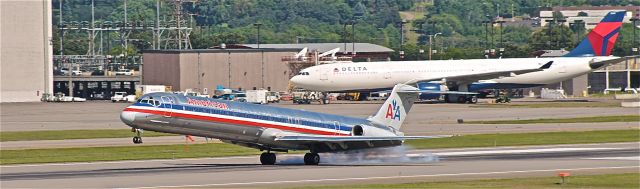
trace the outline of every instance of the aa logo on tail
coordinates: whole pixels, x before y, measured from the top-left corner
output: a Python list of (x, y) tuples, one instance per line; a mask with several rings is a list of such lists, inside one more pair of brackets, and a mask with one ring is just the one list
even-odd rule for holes
[(385, 118), (392, 119), (400, 121), (401, 114), (400, 110), (400, 106), (397, 104), (397, 100), (393, 99), (395, 100), (392, 100), (392, 103), (388, 104), (387, 112), (386, 113)]

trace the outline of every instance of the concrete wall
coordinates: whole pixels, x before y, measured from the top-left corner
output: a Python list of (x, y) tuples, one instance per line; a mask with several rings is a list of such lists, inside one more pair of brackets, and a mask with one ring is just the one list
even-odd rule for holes
[(180, 73), (179, 75), (180, 67), (180, 55), (177, 53), (156, 53), (152, 54), (143, 54), (143, 79), (142, 83), (150, 85), (164, 85), (173, 87), (175, 89), (180, 88)]
[(52, 37), (51, 22), (51, 1), (46, 0), (42, 1), (0, 1), (0, 102), (18, 102), (39, 101), (43, 93), (52, 93), (53, 89), (52, 62), (52, 47), (50, 41)]
[(205, 88), (209, 91), (214, 90), (218, 84), (228, 88), (247, 90), (263, 88), (275, 91), (282, 91), (287, 90), (289, 78), (289, 69), (286, 63), (280, 60), (285, 56), (290, 56), (295, 53), (294, 51), (244, 50), (187, 50), (183, 51), (156, 51), (144, 53), (143, 80), (143, 84), (172, 85), (174, 90), (198, 89), (203, 92)]

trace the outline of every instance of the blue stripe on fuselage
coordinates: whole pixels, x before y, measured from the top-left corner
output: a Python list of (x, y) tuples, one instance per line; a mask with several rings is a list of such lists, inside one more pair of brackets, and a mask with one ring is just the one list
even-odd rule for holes
[[(323, 114), (320, 116), (327, 118), (322, 120), (330, 120), (326, 121), (314, 120), (304, 116), (300, 116), (300, 113), (293, 113), (298, 110), (287, 110), (292, 114), (262, 114), (259, 112), (247, 112), (234, 111), (234, 109), (224, 109), (212, 108), (201, 106), (174, 104), (168, 107), (163, 104), (157, 107), (144, 103), (137, 102), (132, 105), (139, 106), (152, 107), (164, 109), (169, 109), (203, 113), (222, 115), (238, 117), (283, 123), (301, 125), (319, 128), (330, 129), (335, 129), (334, 121), (338, 122), (338, 130), (343, 131), (351, 131), (353, 125), (366, 123), (369, 122), (363, 119), (359, 120), (355, 118), (347, 118), (351, 121), (345, 121), (345, 117), (327, 114)], [(319, 114), (321, 113), (309, 112), (303, 112), (306, 114)], [(291, 120), (298, 118), (297, 123), (291, 123)], [(268, 107), (263, 105), (256, 105), (259, 106)], [(223, 103), (229, 103), (228, 101)]]

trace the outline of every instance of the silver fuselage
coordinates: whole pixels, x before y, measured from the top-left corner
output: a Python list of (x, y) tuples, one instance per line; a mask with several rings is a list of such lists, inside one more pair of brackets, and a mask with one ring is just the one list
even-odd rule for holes
[(265, 105), (258, 105), (199, 97), (185, 96), (169, 93), (152, 93), (143, 96), (135, 103), (124, 109), (121, 115), (122, 121), (133, 128), (161, 132), (204, 137), (219, 139), (225, 142), (265, 150), (307, 150), (312, 149), (317, 152), (339, 151), (366, 148), (400, 145), (402, 141), (373, 141), (367, 144), (354, 143), (335, 145), (330, 144), (312, 145), (304, 142), (282, 141), (274, 140), (279, 135), (318, 135), (347, 136), (352, 135), (352, 130), (355, 125), (366, 128), (368, 136), (395, 136), (400, 133), (384, 126), (375, 126), (365, 119), (282, 108)]

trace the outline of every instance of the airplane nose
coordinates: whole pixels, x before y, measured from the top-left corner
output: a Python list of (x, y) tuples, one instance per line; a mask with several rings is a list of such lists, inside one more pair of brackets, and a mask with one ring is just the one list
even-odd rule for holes
[(294, 84), (294, 85), (298, 85), (302, 83), (301, 82), (302, 78), (299, 76), (297, 75), (295, 76), (290, 79), (290, 82)]
[(120, 116), (121, 121), (127, 125), (132, 126), (133, 126), (134, 121), (137, 113), (136, 112), (124, 111), (123, 111)]

